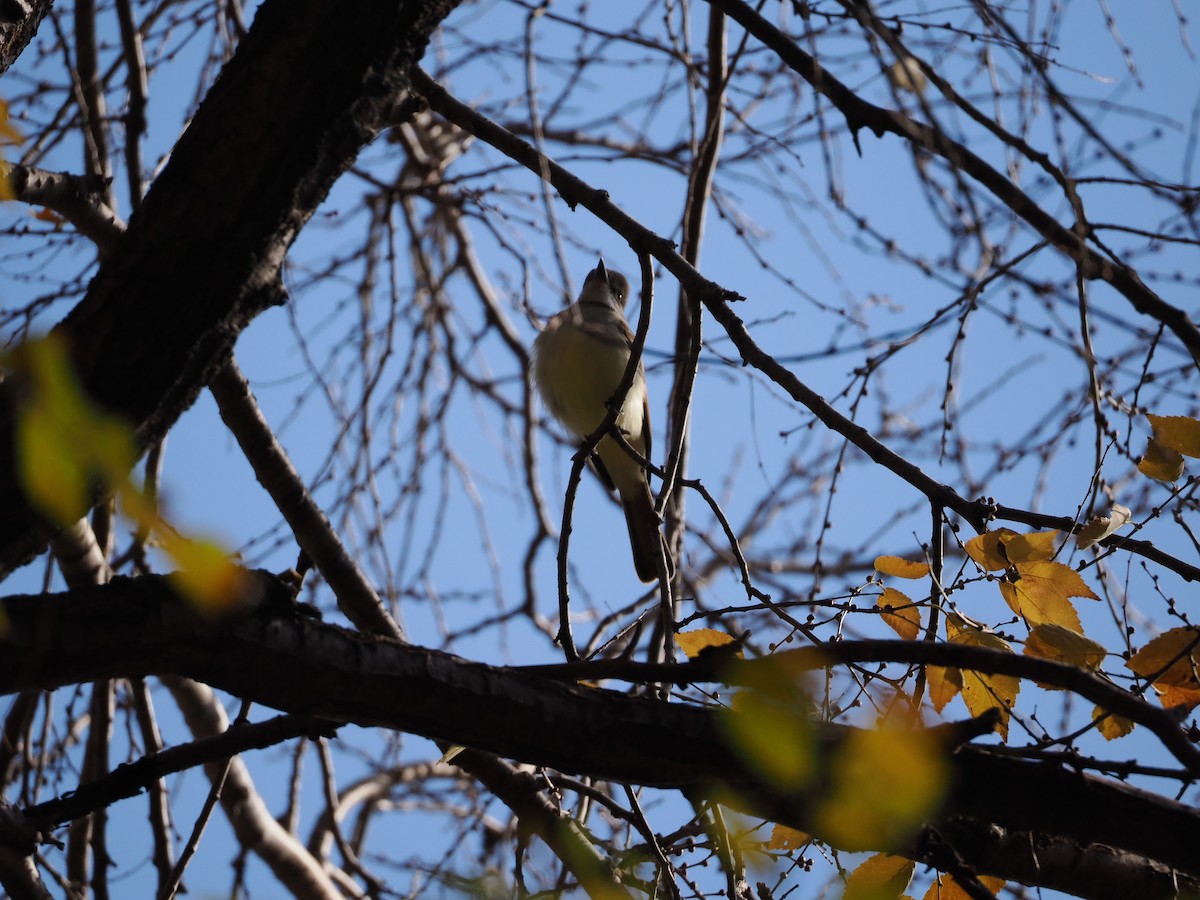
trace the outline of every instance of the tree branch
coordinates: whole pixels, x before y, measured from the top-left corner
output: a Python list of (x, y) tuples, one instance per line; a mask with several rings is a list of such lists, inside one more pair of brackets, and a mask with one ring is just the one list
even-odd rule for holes
[[(561, 683), (526, 671), (502, 669), (322, 624), (295, 612), (284, 585), (265, 573), (252, 573), (254, 612), (226, 623), (207, 620), (171, 595), (165, 578), (119, 579), (107, 585), (63, 594), (9, 597), (0, 605), (11, 626), (0, 661), (0, 691), (8, 693), (35, 686), (47, 688), (105, 677), (177, 673), (284, 711), (403, 730), (570, 772), (584, 772), (622, 782), (708, 793), (720, 784), (734, 792), (739, 809), (816, 833), (812, 811), (820, 796), (812, 790), (786, 790), (761, 778), (727, 747), (713, 711)], [(968, 744), (949, 752), (955, 779), (945, 808), (910, 849), (915, 858), (933, 863), (939, 834), (975, 870), (1031, 883), (1056, 884), (1088, 897), (1143, 896), (1150, 873), (1200, 886), (1200, 863), (1193, 850), (1200, 841), (1200, 812), (1138, 789), (1039, 762), (1011, 759)], [(1023, 839), (1033, 849), (1049, 838), (1074, 848), (1074, 867), (1057, 868), (1032, 849), (1022, 857), (1012, 849)], [(815, 786), (849, 728), (823, 724), (818, 731), (818, 775)], [(1077, 867), (1098, 854), (1113, 871), (1112, 877), (1081, 892)], [(996, 827), (1013, 837), (1001, 854), (983, 839), (973, 845), (966, 836), (990, 834)], [(929, 650), (921, 643), (896, 641), (893, 647)]]

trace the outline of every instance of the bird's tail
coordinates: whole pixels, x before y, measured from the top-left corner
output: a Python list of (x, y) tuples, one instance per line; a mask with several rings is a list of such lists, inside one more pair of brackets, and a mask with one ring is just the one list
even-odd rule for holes
[(621, 498), (628, 529), (636, 573), (643, 584), (658, 580), (658, 556), (661, 551), (666, 560), (668, 577), (674, 577), (674, 565), (666, 546), (659, 519), (654, 511), (649, 485), (643, 482), (640, 489), (629, 494), (623, 494)]

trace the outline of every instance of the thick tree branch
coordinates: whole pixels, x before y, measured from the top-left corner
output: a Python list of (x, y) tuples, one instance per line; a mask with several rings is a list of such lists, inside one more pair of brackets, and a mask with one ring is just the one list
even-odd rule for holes
[[(726, 747), (718, 720), (712, 711), (562, 683), (527, 672), (500, 669), (322, 624), (295, 612), (285, 587), (263, 572), (250, 579), (257, 595), (254, 613), (223, 623), (208, 621), (172, 597), (164, 578), (119, 579), (108, 585), (64, 594), (11, 597), (0, 604), (11, 625), (0, 661), (0, 691), (9, 692), (116, 676), (179, 673), (284, 711), (403, 730), (570, 772), (583, 772), (628, 783), (705, 792), (721, 784), (735, 791), (744, 810), (811, 831), (816, 790), (787, 791), (765, 782)], [(910, 850), (916, 858), (932, 862), (948, 840), (962, 861), (981, 871), (1031, 883), (1055, 884), (1088, 897), (1144, 896), (1148, 877), (1200, 884), (1200, 864), (1193, 850), (1200, 840), (1200, 814), (1182, 804), (1112, 782), (1038, 762), (1010, 759), (968, 744), (951, 755), (956, 781), (945, 810)], [(1104, 885), (1081, 890), (1070, 868), (1056, 869), (1034, 850), (1048, 839), (1073, 848), (1075, 864), (1099, 854), (1114, 872)], [(848, 730), (838, 726), (821, 726), (819, 756), (826, 762)], [(983, 837), (996, 828), (1012, 838), (1001, 855)], [(1033, 849), (1022, 857), (1012, 849), (1021, 839)]]
[[(385, 124), (407, 86), (408, 67), (422, 55), (431, 32), (457, 3), (379, 0), (358, 4), (352, 16), (336, 0), (267, 0), (252, 27), (201, 106), (110, 258), (103, 264), (84, 299), (57, 328), (68, 340), (79, 376), (95, 399), (130, 422), (143, 449), (161, 437), (212, 376), (241, 330), (261, 311), (284, 300), (278, 273), (288, 247), (338, 177)], [(44, 544), (49, 528), (29, 506), (17, 483), (12, 456), (13, 400), (8, 394), (0, 398), (0, 565), (0, 574), (31, 558)]]

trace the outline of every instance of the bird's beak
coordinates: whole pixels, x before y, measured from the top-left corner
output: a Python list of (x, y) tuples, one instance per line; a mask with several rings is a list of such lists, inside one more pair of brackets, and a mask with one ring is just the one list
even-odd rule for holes
[(602, 279), (606, 282), (608, 279), (607, 272), (602, 256), (598, 262), (596, 269)]

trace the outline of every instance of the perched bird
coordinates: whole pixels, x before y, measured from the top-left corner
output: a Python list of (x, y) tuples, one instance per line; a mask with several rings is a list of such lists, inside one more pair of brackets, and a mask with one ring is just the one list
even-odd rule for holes
[[(586, 277), (578, 301), (551, 319), (534, 343), (533, 379), (548, 409), (565, 428), (581, 439), (595, 431), (607, 414), (607, 402), (614, 396), (629, 359), (634, 338), (624, 313), (630, 287), (624, 275), (607, 269), (602, 260)], [(635, 569), (641, 581), (648, 583), (658, 579), (657, 558), (665, 543), (644, 469), (617, 442), (607, 435), (598, 443), (593, 461), (602, 480), (619, 494), (628, 528)], [(632, 447), (648, 460), (652, 449), (647, 388), (641, 364), (615, 423)]]

